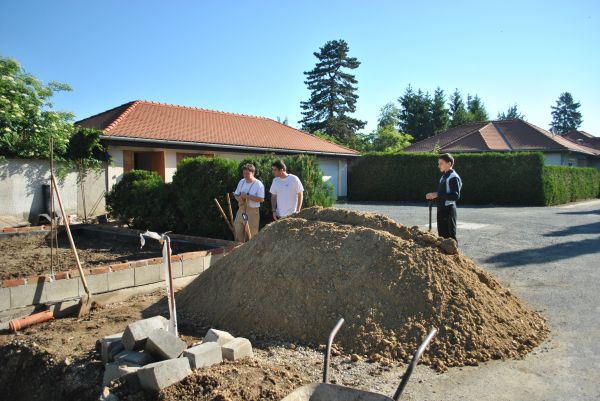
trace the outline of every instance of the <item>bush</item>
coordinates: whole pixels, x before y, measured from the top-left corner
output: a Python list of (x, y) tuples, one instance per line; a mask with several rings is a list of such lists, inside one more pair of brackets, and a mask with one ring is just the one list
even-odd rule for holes
[[(233, 192), (242, 176), (242, 166), (247, 163), (253, 163), (257, 169), (256, 176), (265, 184), (266, 200), (261, 206), (262, 224), (271, 220), (270, 198), (268, 192), (273, 178), (270, 164), (279, 157), (272, 155), (264, 155), (251, 158), (238, 162), (217, 157), (211, 158), (204, 157), (186, 158), (179, 165), (171, 184), (165, 184), (156, 173), (139, 170), (134, 170), (125, 174), (122, 179), (106, 196), (107, 208), (119, 221), (135, 228), (162, 231), (172, 230), (178, 233), (230, 239), (234, 237), (223, 220), (214, 203), (214, 198), (218, 199), (227, 214), (226, 194)], [(332, 186), (323, 183), (321, 170), (315, 157), (301, 155), (282, 157), (290, 173), (297, 175), (301, 180), (305, 189), (304, 202), (305, 207), (317, 205), (328, 207), (334, 203), (335, 199)], [(234, 212), (238, 206), (232, 196)]]
[(319, 206), (328, 207), (332, 206), (335, 202), (336, 198), (332, 185), (323, 182), (323, 176), (317, 159), (313, 156), (302, 155), (294, 156), (278, 156), (270, 154), (247, 158), (243, 160), (239, 163), (239, 176), (240, 178), (243, 165), (249, 163), (253, 164), (256, 168), (255, 176), (262, 181), (265, 187), (265, 201), (261, 205), (260, 212), (262, 225), (272, 220), (272, 210), (270, 199), (269, 190), (274, 177), (273, 177), (271, 165), (276, 160), (282, 160), (286, 164), (288, 173), (298, 176), (303, 185), (304, 189), (303, 207)]
[[(475, 204), (504, 204), (543, 205), (544, 200), (541, 176), (543, 165), (543, 155), (539, 153), (480, 153), (476, 154), (455, 154), (456, 169), (463, 181), (463, 189), (461, 195), (461, 202)], [(437, 165), (438, 154), (401, 153), (394, 155), (370, 155), (355, 159), (349, 167), (348, 198), (354, 201), (412, 201), (425, 202), (425, 194), (436, 190), (440, 175)]]
[(173, 212), (169, 206), (173, 195), (171, 185), (163, 183), (161, 178), (157, 173), (141, 170), (133, 170), (124, 174), (122, 178), (106, 196), (107, 210), (121, 223), (140, 229), (149, 229), (153, 231), (164, 231), (172, 224)]
[(594, 198), (598, 197), (600, 190), (600, 172), (594, 168), (579, 168), (560, 166), (545, 166), (543, 170), (543, 182), (546, 205), (553, 205), (562, 204), (579, 200)]
[(216, 157), (201, 157), (184, 159), (179, 165), (173, 179), (173, 186), (176, 193), (175, 205), (178, 211), (178, 220), (174, 230), (181, 233), (211, 237), (232, 239), (233, 236), (218, 211), (214, 203), (214, 198), (218, 199), (227, 215), (227, 205), (225, 197), (228, 192), (233, 192), (239, 179), (238, 162)]

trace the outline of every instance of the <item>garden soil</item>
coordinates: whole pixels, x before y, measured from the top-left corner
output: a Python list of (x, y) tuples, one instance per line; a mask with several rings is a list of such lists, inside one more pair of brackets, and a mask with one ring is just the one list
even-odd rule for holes
[(546, 338), (548, 331), (544, 319), (514, 296), (494, 278), (457, 250), (454, 240), (444, 240), (428, 232), (402, 226), (383, 216), (335, 209), (309, 208), (296, 215), (268, 225), (250, 241), (228, 254), (178, 294), (178, 308), (188, 315), (241, 336), (254, 336), (317, 345), (325, 343), (329, 332), (341, 316), (347, 321), (336, 339), (339, 351), (386, 363), (407, 361), (430, 329), (435, 326), (440, 331), (421, 361), (441, 371), (452, 366), (474, 365), (490, 359), (520, 358)]

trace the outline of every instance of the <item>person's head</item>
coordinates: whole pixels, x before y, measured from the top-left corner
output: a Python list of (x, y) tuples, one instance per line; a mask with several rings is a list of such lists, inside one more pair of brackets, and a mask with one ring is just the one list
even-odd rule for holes
[(252, 164), (245, 164), (242, 168), (243, 176), (245, 179), (250, 181), (251, 180), (254, 178), (255, 170), (256, 172), (255, 166)]
[(285, 164), (282, 160), (278, 160), (272, 163), (272, 170), (275, 177), (280, 177), (285, 176), (287, 168)]
[(439, 156), (438, 161), (438, 166), (441, 172), (444, 173), (452, 169), (454, 165), (454, 159), (451, 154), (447, 153)]

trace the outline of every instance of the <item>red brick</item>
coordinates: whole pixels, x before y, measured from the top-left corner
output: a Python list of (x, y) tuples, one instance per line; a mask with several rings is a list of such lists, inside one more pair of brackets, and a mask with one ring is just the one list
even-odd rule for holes
[(26, 282), (24, 278), (20, 278), (16, 279), (11, 279), (3, 280), (2, 283), (2, 287), (12, 287), (17, 286), (24, 285)]
[(207, 256), (209, 253), (206, 251), (197, 251), (193, 252), (188, 252), (184, 253), (181, 255), (183, 260), (195, 259), (200, 257)]
[(2, 232), (10, 233), (17, 232), (17, 229), (15, 228), (3, 228)]
[(148, 260), (137, 260), (139, 261), (134, 261), (129, 263), (131, 267), (140, 267), (147, 266), (148, 264)]
[(96, 267), (89, 269), (89, 273), (92, 275), (94, 275), (108, 273), (110, 270), (109, 266), (98, 266), (100, 267)]
[(226, 247), (225, 248), (226, 251), (231, 251), (235, 249), (238, 245), (232, 244), (234, 245), (230, 245)]
[(71, 278), (80, 277), (80, 274), (79, 269), (71, 269), (73, 270), (69, 270), (68, 273)]
[(216, 248), (211, 250), (208, 252), (211, 254), (220, 254), (225, 252), (224, 248)]
[(114, 271), (129, 269), (131, 267), (130, 264), (131, 263), (119, 263), (121, 264), (116, 264), (110, 265), (110, 268)]
[(55, 273), (54, 279), (57, 280), (65, 279), (69, 279), (70, 277), (69, 272), (57, 272), (59, 273)]
[(171, 262), (176, 262), (181, 261), (181, 256), (179, 255), (171, 255)]
[(148, 265), (158, 264), (162, 264), (163, 263), (163, 259), (161, 258), (152, 258), (147, 260)]

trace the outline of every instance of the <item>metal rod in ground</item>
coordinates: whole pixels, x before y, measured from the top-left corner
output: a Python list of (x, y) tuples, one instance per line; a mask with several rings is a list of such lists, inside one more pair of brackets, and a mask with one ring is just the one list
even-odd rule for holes
[(51, 181), (55, 190), (65, 227), (65, 230), (72, 250), (74, 254), (77, 266), (86, 295), (86, 297), (82, 299), (78, 315), (81, 316), (87, 313), (91, 307), (92, 299), (92, 295), (90, 291), (80, 262), (75, 244), (70, 230), (69, 221), (65, 212), (59, 190), (57, 185), (55, 176), (51, 173)]
[[(54, 249), (55, 241), (54, 234), (55, 236), (54, 215), (54, 189), (51, 181), (50, 186), (50, 212), (49, 210), (50, 218), (50, 242), (51, 250), (50, 254), (51, 268), (51, 275), (53, 279), (55, 275), (54, 270)], [(53, 170), (53, 139), (50, 135), (49, 140), (49, 146), (50, 168), (50, 172), (51, 176), (50, 179), (52, 182)], [(56, 244), (57, 249), (59, 244)]]
[(174, 330), (175, 336), (178, 336), (177, 318), (174, 292), (174, 286), (172, 270), (171, 257), (172, 255), (170, 241), (170, 237), (165, 235), (165, 245), (167, 250), (166, 255), (167, 253), (168, 279), (169, 304), (170, 312), (170, 322)]
[(232, 224), (231, 223), (227, 217), (221, 206), (219, 202), (216, 198), (214, 198), (214, 202), (220, 213), (223, 218), (233, 234), (235, 235), (235, 231)]
[(232, 208), (232, 205), (229, 193), (227, 193), (226, 196), (227, 203), (228, 205), (228, 209), (230, 221), (232, 225), (234, 224), (234, 220)]

